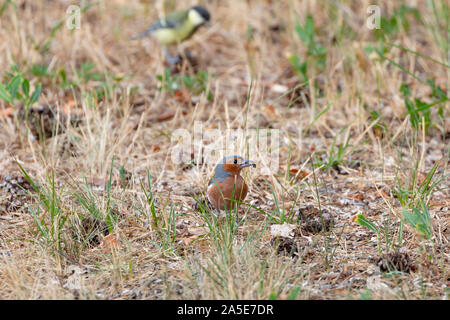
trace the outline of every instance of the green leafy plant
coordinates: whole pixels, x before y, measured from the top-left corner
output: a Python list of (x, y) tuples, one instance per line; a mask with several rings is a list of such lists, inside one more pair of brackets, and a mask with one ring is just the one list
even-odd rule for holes
[(350, 136), (343, 145), (336, 145), (337, 136), (333, 138), (333, 142), (328, 152), (328, 156), (324, 159), (316, 158), (313, 164), (316, 167), (320, 167), (324, 170), (338, 169), (338, 166), (343, 164), (346, 162), (344, 158), (346, 154), (348, 148), (350, 147), (349, 142)]
[[(425, 131), (429, 128), (432, 123), (431, 116), (431, 107), (437, 106), (449, 100), (442, 89), (435, 86), (434, 82), (427, 82), (433, 91), (432, 96), (438, 98), (436, 101), (429, 103), (424, 102), (420, 99), (416, 98), (413, 100), (411, 100), (411, 91), (408, 85), (404, 83), (400, 86), (400, 91), (403, 95), (406, 109), (410, 117), (411, 126), (418, 131), (419, 125), (422, 121), (422, 117), (425, 124)], [(439, 113), (443, 118), (443, 110), (441, 105), (440, 108)]]
[[(385, 247), (386, 253), (393, 247), (394, 243), (389, 227), (389, 222), (382, 226), (377, 223), (374, 223), (369, 220), (362, 214), (358, 214), (354, 221), (360, 225), (370, 230), (375, 232), (377, 235), (378, 250), (381, 254), (381, 236), (383, 236), (385, 240), (386, 244), (386, 249)], [(401, 221), (398, 232), (399, 236), (398, 237), (398, 245), (401, 245), (403, 238), (403, 224)]]
[(32, 75), (38, 77), (45, 77), (51, 74), (50, 73), (48, 70), (48, 66), (44, 64), (35, 64), (27, 71)]
[(93, 70), (94, 68), (94, 64), (92, 61), (88, 61), (84, 63), (76, 70), (75, 69), (75, 73), (79, 81), (84, 84), (89, 82), (90, 81), (100, 81), (104, 79), (104, 75)]
[(19, 101), (23, 103), (27, 114), (31, 106), (37, 102), (40, 96), (42, 88), (40, 83), (35, 85), (35, 89), (31, 93), (30, 86), (30, 81), (22, 73), (19, 69), (17, 65), (12, 65), (12, 72), (8, 73), (9, 78), (10, 78), (6, 85), (0, 83), (0, 98), (6, 102), (14, 106), (15, 102)]
[(307, 56), (305, 61), (301, 61), (299, 55), (292, 55), (288, 58), (292, 66), (301, 76), (303, 81), (308, 82), (308, 67), (315, 68), (316, 71), (323, 71), (326, 65), (326, 59), (327, 51), (325, 47), (319, 44), (315, 37), (314, 19), (312, 15), (308, 15), (306, 21), (304, 25), (297, 23), (295, 30), (297, 34), (305, 45), (307, 49)]
[(414, 17), (415, 21), (421, 23), (422, 21), (421, 16), (419, 11), (415, 8), (410, 7), (404, 4), (402, 4), (399, 8), (395, 10), (391, 16), (383, 15), (380, 18), (380, 29), (374, 29), (374, 35), (377, 40), (383, 41), (390, 37), (399, 31), (402, 30), (408, 31), (410, 28), (410, 16)]
[[(438, 106), (438, 114), (443, 121), (444, 115), (444, 111), (443, 107), (449, 98), (446, 94), (447, 88), (440, 88), (434, 81), (429, 79), (425, 81), (415, 75), (396, 62), (385, 55), (388, 51), (384, 43), (381, 43), (381, 49), (375, 49), (375, 52), (378, 54), (382, 61), (386, 60), (416, 80), (430, 87), (432, 91), (431, 97), (435, 100), (429, 103), (428, 103), (418, 98), (413, 98), (412, 95), (411, 90), (408, 84), (404, 83), (400, 86), (400, 91), (404, 97), (405, 107), (410, 118), (411, 126), (416, 130), (418, 130), (420, 123), (424, 123), (426, 132), (433, 123), (431, 116), (431, 108), (437, 106)], [(435, 59), (410, 49), (395, 44), (387, 43), (385, 44), (387, 45), (395, 47), (431, 61), (447, 68), (450, 69), (450, 66)]]
[(65, 70), (65, 68), (61, 67), (55, 76), (54, 74), (54, 76), (57, 80), (59, 84), (59, 85), (62, 89), (66, 89), (77, 85), (77, 83), (76, 82), (72, 80), (68, 80), (67, 74)]
[(410, 211), (403, 208), (403, 215), (405, 222), (418, 232), (421, 236), (429, 240), (433, 239), (432, 238), (432, 227), (431, 218), (426, 205), (421, 201), (421, 208), (414, 208)]
[(83, 94), (92, 96), (92, 99), (99, 100), (106, 98), (111, 98), (118, 83), (127, 78), (132, 77), (132, 75), (118, 75), (105, 72), (99, 72), (92, 61), (86, 61), (76, 68), (73, 73), (68, 73), (64, 67), (49, 70), (48, 65), (44, 64), (34, 64), (27, 70), (26, 74), (30, 76), (39, 78), (40, 81), (48, 86), (58, 86), (63, 90), (74, 88), (91, 84)]

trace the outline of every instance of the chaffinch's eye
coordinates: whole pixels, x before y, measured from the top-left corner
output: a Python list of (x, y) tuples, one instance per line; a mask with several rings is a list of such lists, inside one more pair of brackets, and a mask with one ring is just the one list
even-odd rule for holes
[(236, 159), (234, 159), (234, 164), (237, 164), (238, 162), (238, 160)]

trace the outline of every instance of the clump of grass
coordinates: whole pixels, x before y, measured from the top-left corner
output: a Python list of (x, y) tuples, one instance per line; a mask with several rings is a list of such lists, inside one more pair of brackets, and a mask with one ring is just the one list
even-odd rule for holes
[[(243, 299), (247, 298), (262, 299), (278, 297), (282, 291), (286, 290), (286, 286), (290, 281), (298, 281), (299, 277), (295, 280), (290, 277), (285, 277), (287, 268), (286, 264), (282, 265), (276, 261), (276, 256), (272, 255), (268, 260), (262, 259), (255, 254), (257, 247), (249, 246), (241, 251), (234, 247), (232, 248), (231, 253), (225, 255), (220, 251), (206, 260), (201, 267), (201, 272), (195, 276), (201, 279), (202, 287), (205, 289), (203, 295), (207, 297), (226, 299)], [(245, 290), (248, 286), (252, 287), (252, 290)], [(243, 269), (247, 275), (243, 277)]]
[(402, 207), (405, 208), (410, 208), (419, 207), (421, 203), (427, 203), (440, 183), (445, 178), (445, 174), (435, 175), (439, 164), (437, 161), (426, 175), (422, 181), (418, 182), (418, 171), (420, 159), (416, 159), (416, 161), (412, 162), (412, 166), (409, 169), (409, 174), (405, 182), (402, 183), (401, 177), (396, 172), (396, 186), (393, 190)]
[[(346, 140), (343, 144), (337, 144), (337, 140), (339, 135), (336, 135), (333, 139), (333, 141), (328, 151), (326, 151), (325, 157), (321, 159), (316, 157), (315, 161), (314, 161), (312, 166), (319, 167), (323, 170), (329, 171), (333, 169), (338, 170), (340, 165), (343, 165), (347, 163), (347, 160), (345, 158), (351, 151), (351, 146), (349, 142), (351, 137), (349, 135)], [(340, 133), (344, 131), (346, 128), (340, 129)]]
[[(239, 205), (243, 205), (239, 201), (231, 199), (231, 208), (227, 208), (224, 219), (220, 218), (217, 212), (212, 211), (201, 199), (196, 199), (199, 208), (198, 213), (206, 225), (209, 231), (208, 236), (212, 250), (215, 254), (206, 258), (206, 262), (192, 261), (198, 267), (188, 266), (191, 272), (192, 282), (201, 283), (202, 288), (209, 288), (204, 294), (215, 298), (236, 299), (247, 297), (267, 298), (271, 295), (278, 295), (284, 290), (287, 283), (293, 279), (289, 277), (283, 279), (283, 270), (286, 264), (277, 271), (277, 277), (269, 276), (273, 271), (273, 265), (257, 255), (258, 248), (263, 233), (267, 228), (269, 219), (265, 221), (263, 229), (247, 234), (247, 240), (243, 240), (238, 237), (238, 230), (244, 226), (244, 219), (238, 219)], [(243, 291), (244, 286), (241, 281), (258, 284), (258, 289), (252, 293)], [(242, 273), (238, 272), (243, 268), (251, 269), (252, 279), (241, 278)], [(254, 207), (244, 203), (248, 208), (244, 214), (246, 216), (249, 209)], [(298, 290), (291, 294), (291, 298), (297, 297)], [(276, 259), (276, 255), (272, 255), (272, 259)]]
[(37, 205), (29, 208), (33, 217), (33, 219), (38, 230), (38, 234), (41, 238), (37, 242), (50, 250), (53, 255), (59, 257), (58, 254), (67, 257), (65, 254), (67, 248), (66, 225), (68, 214), (62, 207), (62, 203), (56, 187), (54, 173), (48, 178), (49, 188), (37, 183), (31, 177), (23, 168), (19, 163), (18, 165), (20, 170), (25, 178), (30, 184), (36, 194), (35, 198)]
[(229, 253), (234, 243), (238, 228), (242, 225), (243, 221), (238, 219), (239, 206), (240, 202), (236, 200), (230, 199), (231, 207), (224, 210), (225, 219), (221, 219), (219, 216), (220, 213), (208, 207), (204, 202), (199, 199), (196, 199), (199, 209), (198, 213), (209, 230), (208, 236), (211, 242), (220, 250), (225, 254)]
[(50, 187), (46, 187), (46, 183), (38, 183), (18, 164), (20, 170), (25, 178), (30, 183), (36, 195), (34, 195), (37, 205), (28, 207), (31, 211), (40, 238), (37, 242), (42, 244), (54, 254), (62, 256), (72, 263), (80, 256), (82, 250), (90, 246), (90, 237), (95, 235), (89, 230), (85, 230), (86, 234), (80, 228), (80, 221), (91, 216), (96, 223), (104, 223), (108, 233), (112, 233), (116, 226), (117, 222), (117, 214), (111, 193), (112, 179), (112, 168), (107, 185), (106, 203), (104, 209), (99, 205), (97, 200), (86, 181), (85, 184), (86, 191), (77, 191), (70, 193), (79, 205), (86, 211), (87, 215), (78, 214), (66, 209), (61, 198), (61, 194), (56, 186), (54, 172), (52, 172), (47, 182)]
[(284, 196), (281, 197), (281, 204), (272, 186), (270, 186), (271, 191), (273, 199), (275, 206), (274, 210), (270, 211), (265, 211), (265, 213), (269, 218), (273, 222), (277, 224), (292, 223), (296, 208), (297, 202), (299, 198), (299, 188), (297, 187), (294, 188), (295, 190), (294, 202), (289, 209), (286, 208), (285, 201), (286, 200)]
[(157, 209), (155, 204), (156, 198), (152, 190), (151, 179), (150, 173), (147, 169), (147, 177), (148, 189), (147, 191), (142, 181), (141, 182), (141, 190), (143, 191), (146, 201), (146, 202), (149, 207), (150, 215), (146, 214), (151, 224), (152, 228), (156, 233), (158, 241), (152, 243), (156, 246), (161, 248), (164, 252), (168, 252), (173, 254), (176, 253), (176, 248), (175, 250), (174, 245), (176, 234), (176, 214), (173, 203), (170, 203), (169, 213), (167, 218), (165, 217), (164, 212), (166, 210), (168, 203), (159, 211)]
[(109, 177), (107, 181), (106, 188), (106, 201), (104, 208), (102, 208), (97, 204), (98, 202), (91, 190), (86, 180), (85, 181), (85, 192), (76, 192), (72, 194), (79, 202), (89, 215), (97, 219), (104, 220), (108, 227), (110, 233), (113, 232), (118, 219), (117, 212), (115, 209), (116, 205), (112, 196), (112, 184), (113, 178), (114, 158), (113, 156), (111, 163), (111, 167), (109, 173)]
[(289, 270), (292, 265), (284, 262), (278, 257), (275, 250), (262, 256), (260, 246), (262, 233), (267, 229), (267, 223), (260, 229), (247, 235), (248, 240), (239, 239), (236, 234), (237, 226), (233, 215), (227, 217), (225, 221), (219, 219), (205, 208), (200, 214), (205, 219), (209, 219), (212, 223), (208, 224), (211, 231), (210, 235), (212, 255), (197, 254), (191, 258), (187, 265), (192, 282), (201, 291), (201, 298), (226, 299), (266, 299), (270, 298), (277, 299), (282, 293), (288, 295), (291, 300), (297, 298), (300, 292), (300, 279), (303, 279), (305, 272), (299, 270), (293, 274)]

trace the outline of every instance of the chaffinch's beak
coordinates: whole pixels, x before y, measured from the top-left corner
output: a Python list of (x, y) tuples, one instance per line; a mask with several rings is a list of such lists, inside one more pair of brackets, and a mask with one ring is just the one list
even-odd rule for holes
[(207, 27), (210, 27), (211, 25), (210, 21), (207, 21), (203, 24)]
[(252, 167), (256, 168), (256, 164), (255, 163), (251, 161), (246, 159), (242, 164), (241, 163), (239, 167), (242, 168), (240, 169), (247, 167)]

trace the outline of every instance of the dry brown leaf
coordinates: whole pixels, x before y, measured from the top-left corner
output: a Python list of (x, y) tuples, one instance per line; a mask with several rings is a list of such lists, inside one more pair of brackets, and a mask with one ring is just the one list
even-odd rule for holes
[(390, 198), (390, 196), (383, 190), (378, 190), (378, 192), (376, 196), (378, 198), (382, 197), (383, 198)]
[(262, 109), (265, 115), (272, 120), (276, 120), (277, 118), (277, 113), (275, 107), (271, 105), (267, 105), (262, 108)]
[[(152, 115), (150, 118), (151, 120), (159, 122), (162, 122), (170, 120), (175, 116), (177, 111), (173, 109), (172, 110), (168, 110), (157, 115)], [(182, 114), (185, 115), (188, 113), (186, 111), (182, 111)]]
[(372, 128), (374, 135), (375, 133), (375, 136), (381, 139), (383, 138), (383, 132), (381, 128), (375, 126), (374, 128), (373, 126), (373, 130)]
[(0, 117), (12, 117), (13, 115), (13, 109), (12, 107), (8, 107), (8, 108), (0, 110)]
[(76, 114), (80, 112), (76, 112), (75, 107), (76, 107), (76, 103), (73, 97), (70, 97), (66, 103), (64, 104), (63, 109), (63, 113), (68, 115), (72, 114)]
[(156, 119), (159, 123), (160, 122), (166, 121), (171, 119), (175, 116), (176, 112), (175, 110), (170, 110), (156, 117)]
[(364, 195), (360, 193), (354, 193), (356, 194), (351, 194), (347, 195), (347, 198), (352, 199), (360, 200), (360, 201), (364, 200)]
[(302, 179), (306, 177), (307, 175), (308, 177), (308, 172), (304, 171), (305, 170), (294, 169), (290, 169), (290, 175), (292, 176), (296, 176), (297, 179)]
[(177, 101), (183, 104), (192, 102), (191, 101), (192, 97), (191, 93), (188, 90), (184, 89), (179, 89), (174, 91), (174, 95)]
[(112, 233), (103, 238), (99, 246), (100, 250), (101, 248), (104, 253), (110, 253), (112, 249), (117, 249), (118, 245), (119, 245), (116, 234)]

